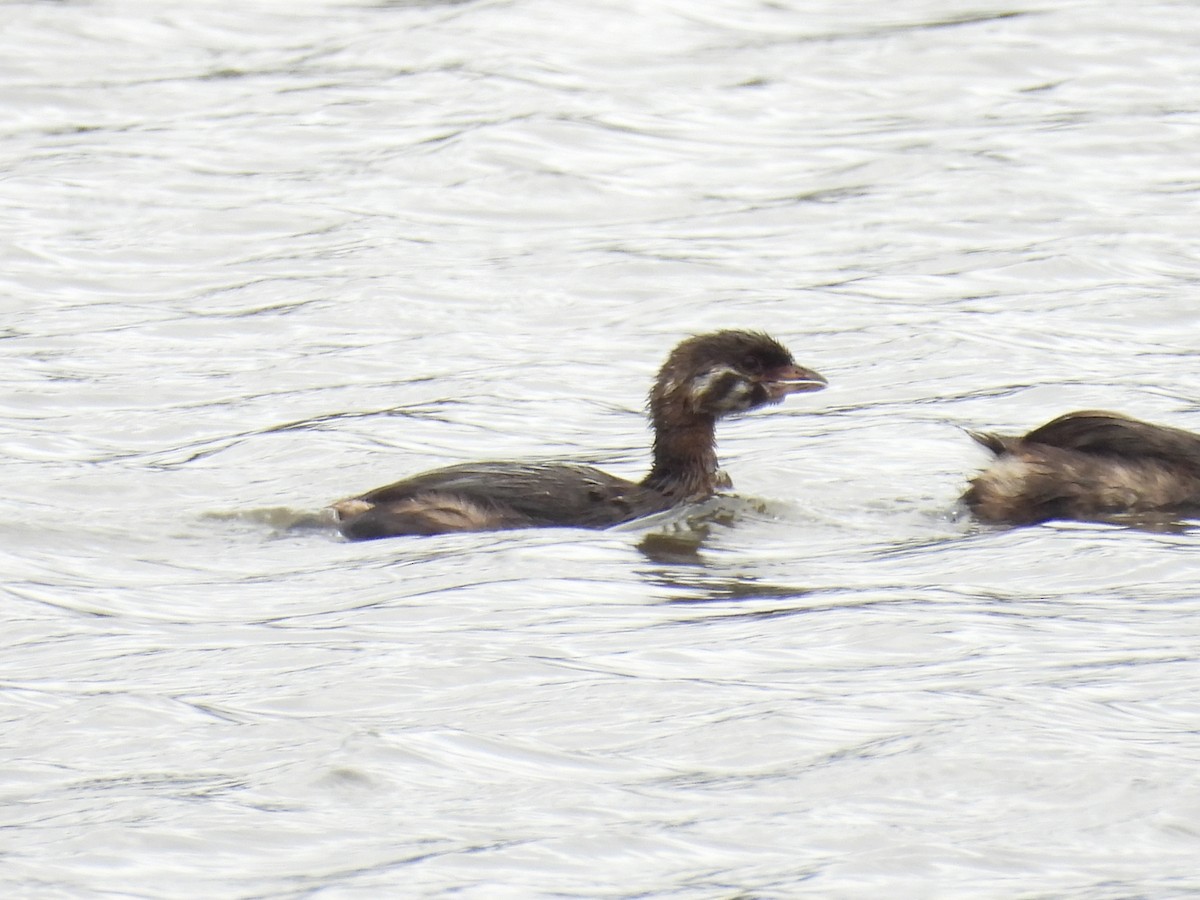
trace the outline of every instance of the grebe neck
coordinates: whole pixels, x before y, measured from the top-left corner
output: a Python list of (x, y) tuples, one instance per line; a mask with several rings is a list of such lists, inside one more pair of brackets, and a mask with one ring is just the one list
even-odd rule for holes
[(655, 433), (652, 468), (641, 484), (658, 491), (681, 498), (702, 498), (710, 496), (721, 485), (715, 445), (715, 420), (711, 418), (689, 418), (684, 421), (664, 421), (662, 416), (654, 416)]

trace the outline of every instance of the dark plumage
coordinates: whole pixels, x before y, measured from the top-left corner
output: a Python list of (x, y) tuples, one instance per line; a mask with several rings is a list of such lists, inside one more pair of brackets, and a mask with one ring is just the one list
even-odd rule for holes
[(393, 536), (554, 526), (604, 528), (711, 496), (720, 487), (726, 486), (716, 460), (714, 425), (720, 418), (781, 401), (788, 394), (823, 389), (827, 381), (817, 372), (797, 365), (783, 346), (763, 333), (723, 331), (689, 338), (678, 345), (667, 358), (650, 393), (648, 409), (654, 433), (653, 462), (649, 473), (639, 482), (627, 481), (586, 465), (530, 462), (486, 462), (458, 465), (427, 472), (334, 504), (341, 532), (353, 541)]
[(971, 433), (973, 438), (997, 456), (991, 466), (975, 478), (962, 498), (974, 515), (983, 521), (1012, 524), (1030, 524), (1054, 519), (1101, 520), (1128, 514), (1161, 514), (1184, 515), (1200, 513), (1200, 436), (1182, 430), (1151, 424), (1111, 412), (1085, 411), (1065, 414), (1021, 437)]

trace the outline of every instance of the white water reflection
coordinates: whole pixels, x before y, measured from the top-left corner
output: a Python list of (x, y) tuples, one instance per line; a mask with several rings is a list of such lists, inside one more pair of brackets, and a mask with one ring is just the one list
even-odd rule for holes
[[(157, 896), (371, 895), (554, 896), (1163, 895), (1195, 891), (1197, 603), (1189, 557), (1195, 535), (1074, 525), (991, 532), (954, 517), (953, 500), (983, 459), (961, 428), (1026, 429), (1066, 409), (1101, 406), (1200, 431), (1195, 353), (1198, 12), (1188, 3), (1129, 6), (1046, 0), (1025, 6), (752, 3), (480, 3), (189, 4), (4, 2), (3, 54), (0, 460), (6, 643), (0, 655), (6, 886), (12, 896), (136, 891)], [(540, 532), (343, 544), (328, 531), (287, 527), (332, 500), (427, 467), (485, 457), (571, 457), (636, 477), (649, 457), (642, 399), (662, 355), (683, 335), (724, 326), (767, 329), (831, 379), (830, 390), (724, 426), (719, 449), (742, 498), (610, 533)]]

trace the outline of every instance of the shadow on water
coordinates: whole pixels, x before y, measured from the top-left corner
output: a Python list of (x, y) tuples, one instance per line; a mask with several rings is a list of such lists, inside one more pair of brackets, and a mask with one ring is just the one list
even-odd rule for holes
[(1113, 525), (1128, 530), (1166, 534), (1191, 534), (1200, 529), (1200, 521), (1193, 519), (1182, 519), (1166, 513), (1160, 514), (1141, 513), (1134, 515), (1115, 515), (1097, 523)]
[[(1180, 517), (1177, 513), (1166, 512), (1115, 513), (1110, 515), (1098, 515), (1082, 519), (1054, 519), (1043, 522), (1020, 524), (996, 524), (979, 522), (972, 519), (969, 512), (962, 510), (957, 515), (956, 521), (961, 521), (966, 529), (964, 536), (970, 538), (1021, 529), (1052, 528), (1057, 530), (1070, 529), (1096, 529), (1139, 532), (1153, 534), (1191, 534), (1200, 530), (1200, 519)], [(899, 555), (909, 551), (923, 549), (928, 542), (903, 542), (887, 550), (889, 554)]]
[(271, 529), (273, 537), (279, 537), (299, 532), (327, 532), (333, 535), (337, 535), (337, 523), (332, 509), (326, 508), (317, 511), (296, 509), (287, 507), (265, 507), (249, 510), (221, 511), (210, 511), (203, 514), (202, 518), (212, 521), (242, 523)]
[(705, 566), (706, 562), (700, 551), (711, 531), (707, 528), (702, 527), (691, 531), (671, 532), (655, 532), (645, 535), (637, 544), (638, 550), (651, 562), (674, 565)]
[[(674, 510), (641, 523), (656, 525), (638, 540), (636, 548), (654, 567), (641, 570), (639, 574), (646, 583), (675, 595), (661, 602), (670, 605), (682, 605), (767, 600), (796, 600), (814, 593), (809, 588), (765, 582), (755, 576), (727, 572), (703, 552), (706, 547), (711, 547), (721, 533), (750, 519), (758, 519), (771, 515), (764, 501), (730, 495), (722, 495), (684, 511)], [(800, 610), (790, 607), (786, 609), (757, 611), (755, 615), (789, 614)]]

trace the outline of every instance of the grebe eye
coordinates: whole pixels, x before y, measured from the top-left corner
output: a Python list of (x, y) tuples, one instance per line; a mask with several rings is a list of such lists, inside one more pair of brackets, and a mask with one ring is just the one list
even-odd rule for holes
[(744, 371), (751, 375), (760, 375), (764, 370), (764, 366), (762, 360), (756, 356), (745, 357), (742, 366)]

